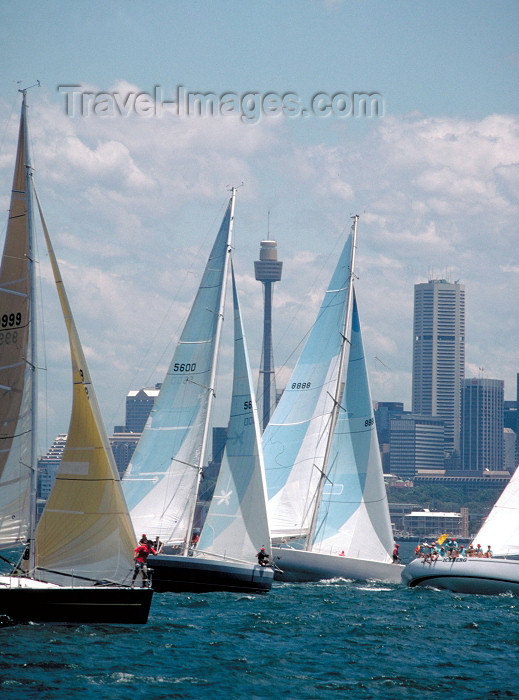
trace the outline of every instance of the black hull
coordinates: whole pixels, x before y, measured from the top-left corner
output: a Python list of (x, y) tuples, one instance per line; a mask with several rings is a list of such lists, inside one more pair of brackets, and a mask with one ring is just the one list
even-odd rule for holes
[(153, 572), (153, 589), (158, 592), (205, 592), (224, 591), (254, 593), (267, 593), (271, 588), (274, 576), (273, 571), (270, 567), (262, 567), (258, 565), (200, 558), (170, 555), (159, 555), (148, 560)]
[(137, 589), (110, 587), (89, 587), (81, 588), (67, 587), (45, 588), (0, 587), (0, 616), (5, 616), (14, 622), (48, 622), (93, 623), (146, 624), (153, 594), (153, 589)]

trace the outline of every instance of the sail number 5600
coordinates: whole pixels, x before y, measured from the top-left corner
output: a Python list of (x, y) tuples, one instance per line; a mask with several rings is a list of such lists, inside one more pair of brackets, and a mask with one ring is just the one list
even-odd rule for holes
[(173, 371), (176, 372), (194, 372), (196, 369), (196, 363), (175, 363), (173, 367)]

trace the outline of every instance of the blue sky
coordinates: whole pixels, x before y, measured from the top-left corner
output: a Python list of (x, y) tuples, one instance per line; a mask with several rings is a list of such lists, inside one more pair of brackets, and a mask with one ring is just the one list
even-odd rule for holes
[[(353, 213), (360, 213), (357, 288), (374, 400), (402, 400), (410, 409), (413, 284), (440, 276), (466, 284), (467, 375), (505, 379), (505, 398), (515, 399), (515, 377), (519, 369), (517, 222), (519, 185), (518, 52), (519, 6), (517, 2), (428, 3), (371, 1), (205, 2), (4, 2), (0, 3), (3, 40), (0, 49), (0, 199), (4, 213), (8, 207), (19, 107), (18, 84), (42, 83), (30, 93), (32, 149), (38, 187), (109, 432), (124, 420), (125, 392), (161, 380), (225, 206), (228, 184), (240, 185), (236, 210), (235, 257), (252, 365), (258, 366), (260, 351), (261, 286), (254, 280), (253, 267), (262, 238), (276, 238), (285, 273), (275, 292), (274, 352), (282, 386), (293, 360), (293, 352), (316, 311)], [(67, 116), (62, 85), (80, 85), (82, 91), (130, 96), (159, 89), (166, 100), (182, 85), (187, 91), (223, 94), (294, 95), (308, 108), (315, 94), (377, 93), (384, 111), (379, 117), (260, 115), (254, 124), (234, 115), (200, 117), (163, 112), (161, 116), (81, 114)], [(54, 305), (41, 251), (49, 303), (47, 426), (41, 449), (68, 426), (69, 378), (66, 338)], [(224, 348), (222, 394), (228, 383), (228, 352)]]

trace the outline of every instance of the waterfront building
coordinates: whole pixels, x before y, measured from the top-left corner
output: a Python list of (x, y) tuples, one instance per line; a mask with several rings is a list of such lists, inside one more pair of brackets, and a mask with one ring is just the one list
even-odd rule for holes
[(428, 509), (424, 509), (420, 511), (413, 511), (403, 516), (403, 523), (404, 533), (422, 539), (434, 540), (443, 533), (447, 533), (451, 536), (457, 538), (466, 538), (469, 536), (468, 527), (468, 508), (461, 508), (461, 512), (435, 512)]

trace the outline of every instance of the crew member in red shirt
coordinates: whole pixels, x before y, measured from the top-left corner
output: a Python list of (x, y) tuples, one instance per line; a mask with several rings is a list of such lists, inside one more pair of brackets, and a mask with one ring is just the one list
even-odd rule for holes
[(134, 551), (135, 567), (131, 586), (133, 589), (135, 580), (139, 572), (141, 572), (143, 580), (143, 587), (148, 587), (149, 585), (147, 562), (148, 557), (150, 553), (156, 556), (157, 552), (152, 546), (152, 542), (148, 540), (145, 542), (141, 542)]

